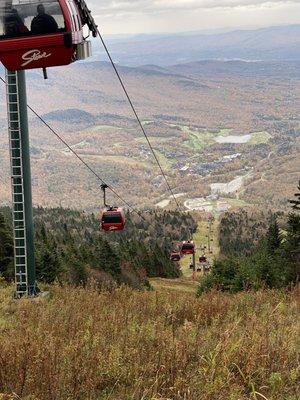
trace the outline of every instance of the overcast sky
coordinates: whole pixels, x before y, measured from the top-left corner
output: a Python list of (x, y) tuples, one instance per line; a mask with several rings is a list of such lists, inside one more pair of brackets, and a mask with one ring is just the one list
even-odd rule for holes
[(277, 25), (300, 23), (300, 0), (86, 0), (92, 10), (102, 31), (107, 34), (134, 33), (179, 32), (235, 27), (249, 27)]

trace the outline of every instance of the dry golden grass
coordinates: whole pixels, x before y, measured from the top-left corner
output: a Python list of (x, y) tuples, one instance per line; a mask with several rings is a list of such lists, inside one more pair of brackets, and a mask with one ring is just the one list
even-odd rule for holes
[(0, 393), (27, 400), (90, 400), (152, 400), (156, 399), (227, 400), (265, 399), (272, 400), (297, 400), (300, 395), (298, 384), (300, 375), (299, 357), (299, 289), (291, 293), (267, 291), (234, 295), (210, 293), (196, 300), (194, 294), (174, 292), (138, 292), (124, 287), (111, 292), (99, 293), (92, 289), (79, 289), (52, 287), (50, 299), (12, 301), (9, 297), (9, 289), (2, 289), (0, 293)]

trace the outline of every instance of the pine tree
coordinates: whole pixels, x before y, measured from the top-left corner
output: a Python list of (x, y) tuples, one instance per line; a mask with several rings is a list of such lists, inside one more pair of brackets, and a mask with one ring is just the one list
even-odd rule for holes
[(37, 253), (36, 268), (37, 276), (38, 280), (49, 284), (53, 283), (57, 279), (58, 279), (62, 271), (61, 261), (58, 254), (57, 245), (53, 242), (52, 245), (46, 245), (45, 243), (43, 250), (39, 253)]
[(285, 246), (285, 254), (290, 264), (290, 269), (291, 273), (290, 280), (295, 283), (300, 281), (300, 215), (290, 214), (289, 216), (287, 234)]
[(0, 214), (0, 273), (4, 278), (9, 280), (13, 278), (14, 274), (13, 265), (13, 242), (12, 237), (5, 220), (2, 214)]
[(276, 216), (274, 216), (271, 222), (266, 236), (267, 238), (267, 249), (269, 254), (274, 255), (275, 251), (280, 248), (281, 243), (281, 239), (280, 232)]
[(121, 272), (120, 263), (120, 259), (118, 255), (106, 240), (101, 240), (103, 241), (99, 241), (99, 243), (97, 247), (97, 255), (100, 268), (109, 273), (115, 278), (117, 279), (119, 276)]
[(294, 210), (300, 210), (300, 182), (299, 180), (298, 188), (299, 192), (297, 193), (295, 193), (296, 200), (290, 200), (289, 202), (291, 203)]
[(88, 274), (85, 266), (83, 262), (79, 259), (74, 256), (72, 256), (68, 261), (69, 271), (69, 275), (70, 283), (73, 285), (77, 286), (81, 286), (86, 284), (88, 279)]

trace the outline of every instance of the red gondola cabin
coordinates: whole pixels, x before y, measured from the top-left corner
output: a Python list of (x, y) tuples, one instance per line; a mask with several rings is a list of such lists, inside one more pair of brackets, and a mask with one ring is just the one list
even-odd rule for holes
[(62, 65), (67, 65), (74, 61), (84, 59), (91, 55), (91, 47), (90, 42), (85, 40), (83, 34), (83, 25), (87, 23), (92, 32), (95, 37), (97, 28), (83, 0), (1, 0), (0, 5), (0, 60), (8, 70), (12, 71), (39, 68), (44, 68)]
[(181, 254), (185, 255), (194, 254), (195, 250), (195, 245), (193, 241), (184, 241), (182, 244), (181, 250)]
[(177, 262), (180, 261), (181, 257), (180, 252), (174, 252), (176, 251), (172, 252), (170, 257), (171, 261)]
[(103, 210), (101, 218), (101, 226), (102, 230), (107, 231), (120, 231), (124, 229), (126, 223), (124, 210), (121, 208), (111, 207), (111, 208)]
[(199, 258), (199, 262), (202, 264), (207, 262), (207, 260), (206, 256), (202, 256), (200, 257)]

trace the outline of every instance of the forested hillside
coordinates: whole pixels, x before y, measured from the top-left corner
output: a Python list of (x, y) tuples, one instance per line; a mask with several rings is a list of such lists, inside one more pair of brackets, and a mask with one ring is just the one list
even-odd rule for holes
[[(196, 223), (190, 215), (177, 212), (159, 212), (151, 211), (143, 213), (143, 219), (138, 215), (128, 213), (126, 231), (118, 233), (104, 233), (99, 230), (99, 219), (97, 215), (59, 208), (53, 209), (37, 208), (35, 212), (35, 230), (37, 279), (50, 284), (56, 280), (76, 285), (85, 284), (88, 280), (93, 279), (100, 284), (125, 283), (137, 288), (148, 284), (147, 277), (177, 277), (180, 273), (178, 266), (169, 260), (169, 256), (173, 241), (185, 240), (196, 230)], [(10, 280), (14, 278), (13, 265), (13, 245), (11, 231), (10, 211), (8, 208), (0, 209), (0, 273), (5, 279)]]
[(292, 207), (292, 211), (288, 215), (265, 212), (247, 211), (243, 210), (236, 212), (226, 213), (221, 220), (220, 227), (220, 258), (214, 264), (211, 275), (202, 282), (200, 288), (200, 293), (213, 287), (222, 290), (234, 292), (245, 290), (263, 288), (282, 288), (295, 285), (299, 281), (300, 275), (300, 185), (298, 186), (299, 192), (295, 194), (295, 199), (288, 202)]
[[(233, 256), (250, 255), (258, 247), (260, 242), (265, 236), (268, 230), (270, 220), (275, 217), (275, 215), (270, 211), (258, 211), (251, 209), (247, 210), (245, 209), (241, 209), (235, 212), (228, 212), (223, 215), (221, 219), (219, 240), (220, 248), (220, 253), (222, 257)], [(284, 216), (281, 214), (276, 214), (276, 217), (276, 218)]]

